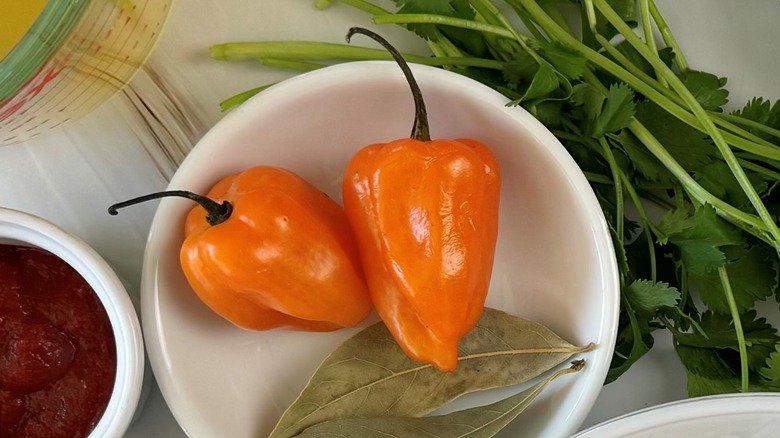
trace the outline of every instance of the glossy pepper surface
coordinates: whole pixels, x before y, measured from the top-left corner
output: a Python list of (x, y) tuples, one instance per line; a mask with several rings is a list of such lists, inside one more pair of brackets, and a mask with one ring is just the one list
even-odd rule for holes
[(359, 151), (347, 166), (342, 187), (344, 207), (357, 238), (363, 265), (373, 302), (381, 318), (407, 355), (418, 361), (430, 364), (445, 372), (456, 368), (459, 341), (475, 326), (482, 312), (490, 283), (497, 236), (500, 181), (498, 164), (489, 149), (473, 139), (429, 140), (424, 103), (410, 71), (406, 74), (415, 95), (417, 114), (412, 138), (367, 146)]
[(275, 167), (259, 166), (223, 179), (209, 191), (206, 198), (229, 208), (220, 212), (209, 202), (200, 203), (188, 213), (184, 227), (185, 236), (180, 255), (182, 269), (194, 292), (215, 312), (239, 327), (252, 330), (264, 330), (278, 327), (309, 331), (329, 331), (353, 325), (361, 321), (370, 313), (372, 306), (361, 267), (355, 241), (343, 209), (325, 194), (292, 172)]

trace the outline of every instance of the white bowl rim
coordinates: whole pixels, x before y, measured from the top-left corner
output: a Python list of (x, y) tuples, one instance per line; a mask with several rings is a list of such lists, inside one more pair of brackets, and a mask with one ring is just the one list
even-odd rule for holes
[(612, 418), (583, 430), (571, 438), (589, 438), (599, 436), (625, 436), (625, 434), (642, 432), (644, 427), (651, 427), (662, 424), (672, 424), (688, 420), (734, 414), (749, 414), (768, 413), (774, 416), (780, 414), (780, 394), (764, 392), (748, 392), (711, 395), (672, 401), (634, 411)]
[(121, 437), (125, 433), (132, 421), (141, 396), (144, 371), (144, 351), (142, 333), (137, 314), (123, 284), (112, 268), (94, 249), (81, 239), (58, 226), (38, 216), (18, 210), (0, 207), (0, 240), (13, 241), (41, 248), (57, 256), (72, 266), (90, 285), (98, 296), (107, 312), (113, 330), (116, 348), (117, 364), (114, 385), (108, 404), (101, 418), (92, 431), (89, 437)]
[[(599, 369), (585, 392), (579, 394), (576, 404), (583, 407), (567, 416), (567, 426), (558, 430), (568, 435), (573, 434), (584, 421), (599, 394), (608, 371), (615, 345), (619, 310), (619, 278), (616, 255), (604, 214), (590, 185), (579, 167), (557, 138), (538, 120), (521, 107), (505, 107), (509, 101), (505, 96), (471, 78), (439, 68), (418, 64), (409, 64), (418, 82), (433, 77), (437, 80), (446, 81), (455, 86), (471, 89), (480, 98), (495, 104), (504, 106), (518, 122), (523, 124), (544, 143), (571, 180), (573, 188), (583, 201), (584, 211), (593, 226), (593, 239), (600, 261), (600, 272), (604, 289), (604, 318), (597, 329), (603, 342), (597, 346), (602, 352), (598, 360), (589, 359), (587, 367)], [(207, 150), (199, 146), (213, 143), (224, 132), (243, 124), (251, 114), (246, 110), (254, 105), (268, 105), (267, 101), (287, 100), (287, 91), (297, 89), (307, 84), (316, 84), (320, 87), (336, 78), (341, 81), (360, 75), (365, 70), (385, 69), (393, 75), (403, 75), (394, 61), (354, 61), (336, 64), (294, 76), (274, 84), (228, 113), (209, 130), (189, 153), (180, 167), (192, 160), (200, 160), (201, 150), (205, 154)], [(168, 359), (161, 349), (162, 342), (154, 313), (159, 310), (151, 296), (159, 258), (155, 253), (155, 230), (160, 227), (161, 216), (156, 213), (151, 226), (143, 261), (141, 295), (142, 323), (153, 373), (164, 372)], [(181, 185), (181, 174), (176, 172), (165, 190), (189, 189)], [(175, 404), (169, 404), (170, 409), (182, 428), (186, 429)], [(168, 401), (166, 381), (157, 379), (163, 396)], [(158, 214), (163, 205), (177, 201), (167, 198), (162, 200), (157, 209)]]

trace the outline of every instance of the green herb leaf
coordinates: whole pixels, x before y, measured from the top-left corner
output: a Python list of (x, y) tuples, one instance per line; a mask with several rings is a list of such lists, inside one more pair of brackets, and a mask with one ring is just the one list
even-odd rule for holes
[(578, 108), (583, 113), (577, 117), (584, 122), (592, 124), (594, 120), (600, 116), (606, 97), (593, 86), (584, 82), (573, 87), (573, 89), (570, 100), (571, 104)]
[(628, 126), (632, 119), (634, 114), (635, 105), (633, 100), (634, 96), (633, 91), (626, 85), (622, 83), (611, 86), (604, 104), (598, 116), (595, 120), (592, 133), (593, 137), (597, 138), (609, 133), (619, 131)]
[(520, 383), (538, 376), (565, 361), (574, 354), (589, 349), (571, 345), (543, 326), (487, 307), (479, 323), (461, 342), (459, 363), (455, 372), (445, 373), (413, 361), (405, 355), (382, 323), (378, 323), (362, 331), (348, 340), (328, 356), (315, 373), (296, 401), (285, 412), (271, 435), (272, 438), (294, 436), (314, 424), (347, 416), (421, 416), (441, 407), (460, 395), (475, 391)]
[(538, 69), (534, 75), (531, 83), (522, 98), (511, 104), (517, 104), (523, 102), (548, 96), (551, 93), (557, 90), (560, 84), (558, 75), (553, 67), (549, 63), (542, 61)]
[(505, 62), (502, 70), (502, 74), (507, 88), (517, 91), (528, 87), (539, 69), (539, 65), (535, 59), (527, 52), (521, 51), (510, 61)]
[(317, 424), (304, 430), (298, 437), (305, 438), (325, 437), (358, 438), (377, 438), (425, 436), (435, 438), (453, 438), (457, 437), (486, 438), (494, 436), (522, 413), (550, 382), (564, 375), (579, 371), (584, 365), (584, 361), (577, 361), (570, 368), (556, 372), (530, 388), (492, 404), (462, 410), (447, 414), (428, 417), (409, 417), (387, 416), (364, 418), (346, 418), (332, 420)]
[[(700, 322), (696, 325), (697, 333), (676, 333), (675, 338), (680, 345), (717, 350), (724, 356), (726, 351), (730, 350), (732, 354), (739, 351), (738, 339), (734, 327), (734, 322), (731, 316), (710, 311), (706, 311), (701, 315)], [(759, 318), (755, 310), (752, 309), (740, 316), (748, 355), (748, 365), (753, 370), (757, 370), (763, 367), (780, 339), (776, 330), (763, 317)]]
[(738, 392), (740, 388), (740, 381), (728, 364), (715, 350), (707, 348), (700, 348), (676, 345), (676, 352), (686, 369), (687, 381), (687, 393), (692, 397)]
[[(756, 245), (747, 250), (741, 247), (724, 248), (723, 253), (729, 259), (726, 268), (737, 308), (740, 313), (754, 306), (757, 301), (762, 301), (773, 295), (776, 287), (776, 277), (777, 273), (770, 257), (771, 253), (762, 246)], [(717, 272), (697, 272), (692, 273), (693, 279), (698, 286), (700, 298), (713, 311), (729, 314), (729, 309), (724, 290)]]
[(761, 368), (759, 372), (763, 383), (765, 385), (771, 389), (776, 390), (780, 390), (780, 345), (777, 345), (766, 361), (765, 366)]
[(632, 133), (627, 130), (622, 130), (618, 134), (611, 137), (615, 144), (623, 150), (628, 157), (633, 168), (641, 175), (649, 181), (664, 182), (671, 182), (673, 179), (672, 175), (658, 160)]
[(543, 44), (541, 52), (542, 56), (555, 67), (555, 69), (569, 79), (579, 79), (587, 69), (587, 65), (585, 57), (579, 52), (561, 42), (555, 41), (555, 42)]
[(636, 280), (629, 285), (626, 289), (626, 294), (628, 299), (631, 303), (633, 308), (636, 312), (648, 315), (652, 315), (658, 310), (664, 307), (675, 307), (680, 298), (680, 293), (676, 288), (670, 287), (667, 283), (659, 282), (655, 283), (649, 280)]
[(726, 257), (720, 247), (728, 245), (736, 245), (742, 243), (740, 232), (727, 222), (718, 217), (714, 209), (709, 205), (702, 205), (694, 214), (693, 218), (679, 214), (665, 216), (663, 221), (658, 228), (669, 240), (680, 248), (681, 258), (688, 270), (693, 274), (705, 274), (725, 264)]
[[(736, 207), (751, 212), (755, 212), (747, 196), (728, 166), (723, 161), (715, 161), (703, 167), (695, 174), (695, 178), (700, 185), (715, 196), (727, 202)], [(758, 193), (763, 193), (767, 191), (769, 187), (767, 181), (757, 174), (753, 172), (745, 171), (746, 174), (751, 183)]]
[[(744, 108), (733, 113), (733, 115), (752, 121), (757, 122), (768, 127), (776, 129), (780, 129), (780, 101), (777, 101), (773, 104), (769, 101), (759, 97), (750, 100)], [(776, 142), (777, 138), (760, 130), (753, 128), (748, 128), (748, 131), (766, 140)]]
[(675, 235), (680, 234), (694, 225), (694, 221), (693, 217), (687, 209), (678, 208), (674, 209), (668, 210), (662, 217), (657, 227), (657, 228), (661, 233), (658, 238), (658, 242), (663, 245), (667, 244), (669, 235)]
[(680, 74), (680, 78), (683, 83), (691, 92), (704, 109), (714, 111), (721, 111), (722, 107), (728, 102), (729, 91), (723, 88), (726, 83), (726, 78), (721, 78), (709, 73), (690, 70)]
[(655, 104), (648, 101), (644, 101), (636, 107), (636, 117), (653, 135), (658, 141), (662, 143), (679, 164), (689, 171), (694, 171), (702, 168), (711, 161), (711, 155), (716, 150), (711, 141), (706, 135), (689, 126)]

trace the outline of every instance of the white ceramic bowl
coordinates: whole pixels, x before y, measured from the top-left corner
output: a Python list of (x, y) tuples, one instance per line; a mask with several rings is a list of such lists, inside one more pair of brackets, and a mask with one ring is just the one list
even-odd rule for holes
[[(555, 137), (521, 107), (506, 108), (507, 99), (487, 87), (465, 77), (436, 68), (412, 66), (427, 104), (433, 138), (473, 137), (492, 149), (502, 169), (502, 190), (496, 260), (487, 305), (543, 323), (574, 344), (598, 343), (597, 349), (582, 356), (589, 362), (580, 374), (554, 382), (502, 436), (523, 437), (563, 437), (575, 432), (589, 411), (602, 386), (611, 358), (616, 335), (619, 295), (615, 255), (604, 216), (585, 177)], [(253, 332), (239, 330), (213, 313), (191, 291), (180, 269), (179, 253), (183, 237), (183, 219), (193, 205), (188, 199), (162, 199), (153, 222), (145, 255), (142, 285), (142, 317), (150, 361), (162, 393), (180, 425), (193, 438), (229, 436), (237, 438), (266, 436), (316, 368), (320, 360), (358, 328), (322, 334), (283, 331)], [(392, 62), (361, 62), (337, 65), (301, 75), (271, 87), (224, 117), (192, 150), (171, 181), (169, 188), (206, 193), (219, 179), (258, 164), (286, 167), (339, 201), (342, 172), (352, 155), (362, 146), (410, 136), (413, 114), (413, 100), (400, 68)], [(477, 403), (480, 397), (469, 397), (468, 403)]]
[(86, 243), (46, 220), (30, 214), (12, 209), (0, 208), (0, 244), (12, 244), (38, 247), (55, 255), (73, 267), (88, 283), (96, 293), (107, 312), (114, 334), (117, 365), (113, 391), (103, 415), (89, 436), (93, 438), (122, 437), (133, 419), (141, 396), (144, 378), (144, 354), (142, 334), (137, 314), (123, 284), (104, 259)]
[(780, 393), (736, 393), (701, 397), (670, 402), (626, 414), (599, 424), (577, 434), (574, 438), (655, 438), (678, 437), (718, 438), (728, 437), (761, 438), (776, 436), (780, 427)]

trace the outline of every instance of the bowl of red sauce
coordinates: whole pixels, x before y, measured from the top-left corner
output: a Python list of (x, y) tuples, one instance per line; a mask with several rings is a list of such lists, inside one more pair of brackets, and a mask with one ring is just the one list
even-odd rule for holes
[(0, 208), (0, 437), (121, 437), (132, 421), (141, 396), (144, 371), (143, 341), (137, 314), (122, 282), (104, 259), (86, 243), (46, 220), (24, 212)]

